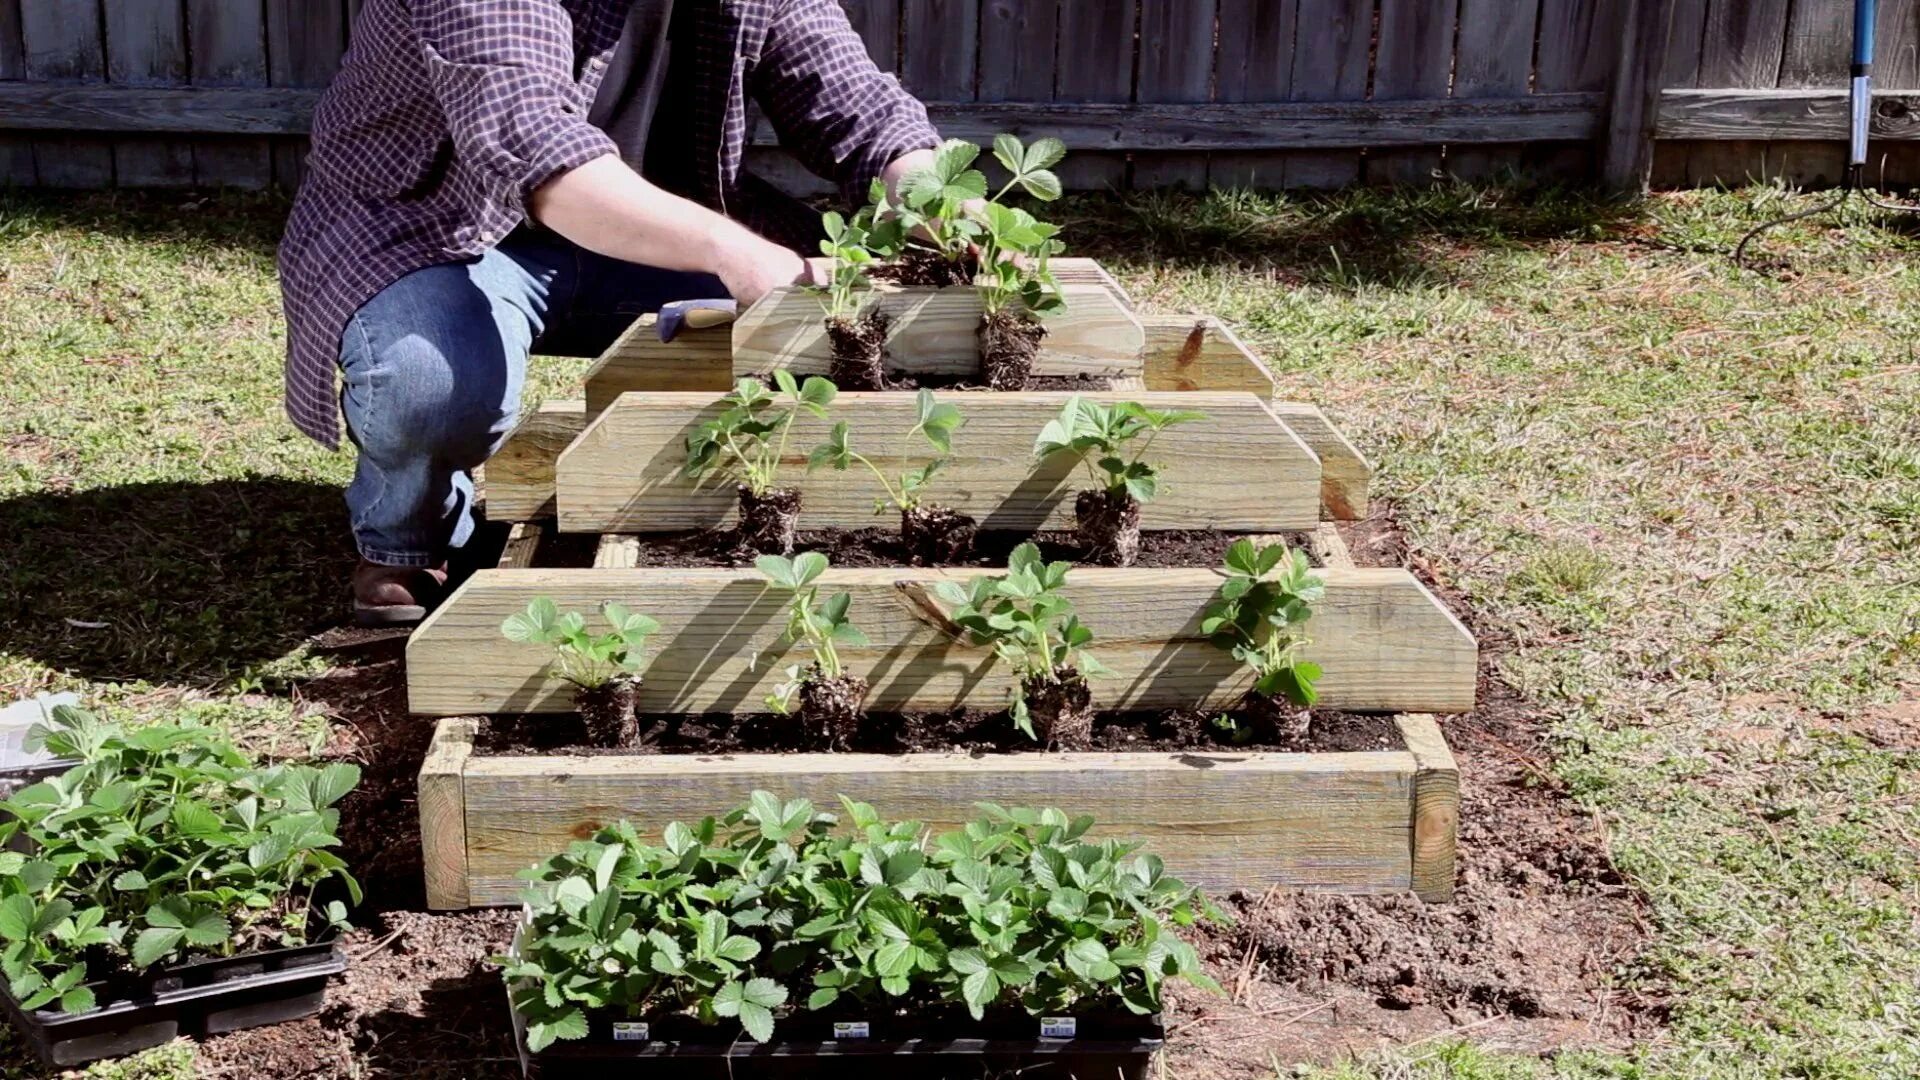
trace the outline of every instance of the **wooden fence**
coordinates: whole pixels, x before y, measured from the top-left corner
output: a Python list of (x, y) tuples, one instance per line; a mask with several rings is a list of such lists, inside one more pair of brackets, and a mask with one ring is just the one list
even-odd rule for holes
[[(1067, 179), (1077, 186), (1235, 185), (1316, 187), (1493, 175), (1509, 169), (1579, 180), (1604, 173), (1617, 183), (1653, 172), (1657, 183), (1710, 183), (1778, 173), (1809, 182), (1832, 178), (1842, 155), (1850, 0), (842, 0), (876, 59), (927, 101), (945, 133), (982, 139), (999, 130), (1059, 135), (1078, 151)], [(64, 187), (289, 185), (297, 181), (310, 108), (336, 66), (361, 0), (0, 0), (0, 184)], [(1880, 85), (1920, 89), (1920, 0), (1882, 0)], [(1876, 137), (1912, 137), (1920, 94), (1883, 98)], [(762, 125), (756, 167), (784, 181), (794, 173)], [(1887, 175), (1897, 179), (1909, 156), (1898, 146)]]

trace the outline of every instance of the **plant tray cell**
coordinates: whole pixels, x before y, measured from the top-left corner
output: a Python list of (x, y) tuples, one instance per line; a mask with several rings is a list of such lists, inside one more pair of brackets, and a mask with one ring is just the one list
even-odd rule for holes
[[(0, 1006), (20, 1039), (47, 1065), (63, 1067), (136, 1052), (184, 1036), (213, 1035), (297, 1019), (317, 1012), (329, 978), (345, 970), (347, 960), (332, 943), (322, 943), (181, 964), (161, 970), (143, 979), (137, 989), (88, 1012), (69, 1015), (51, 1007), (27, 1011), (0, 985)], [(105, 1000), (111, 996), (102, 983), (95, 983), (96, 994)]]

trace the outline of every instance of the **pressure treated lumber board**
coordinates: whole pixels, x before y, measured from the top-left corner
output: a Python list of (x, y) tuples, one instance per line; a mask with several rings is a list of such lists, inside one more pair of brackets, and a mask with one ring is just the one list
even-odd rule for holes
[(1333, 520), (1354, 520), (1367, 518), (1370, 495), (1371, 465), (1316, 406), (1306, 403), (1277, 401), (1270, 404), (1274, 412), (1322, 461), (1321, 517)]
[[(868, 304), (891, 318), (888, 339), (892, 367), (920, 373), (963, 374), (979, 370), (976, 330), (982, 314), (980, 291), (968, 286), (935, 289), (880, 286), (874, 290)], [(1044, 320), (1047, 332), (1032, 370), (1038, 375), (1134, 375), (1140, 372), (1144, 335), (1136, 316), (1102, 284), (1063, 284), (1060, 289), (1067, 306)], [(783, 367), (797, 374), (827, 374), (831, 357), (820, 295), (795, 286), (774, 290), (741, 314), (732, 326), (733, 372), (737, 375), (762, 374)]]
[(547, 401), (525, 416), (483, 468), (480, 487), (487, 519), (494, 521), (521, 521), (553, 515), (554, 466), (558, 457), (586, 425), (585, 404), (579, 400)]
[(465, 907), (469, 904), (464, 768), (470, 754), (478, 722), (471, 719), (454, 719), (441, 722), (419, 773), (418, 808), (422, 840), (423, 867), (427, 894), (434, 907), (447, 908)]
[[(658, 837), (670, 821), (693, 821), (740, 802), (760, 788), (832, 808), (842, 792), (871, 803), (891, 817), (924, 821), (937, 830), (954, 827), (974, 817), (980, 799), (1008, 805), (1055, 806), (1097, 818), (1096, 833), (1143, 841), (1185, 879), (1217, 893), (1283, 887), (1346, 893), (1414, 892), (1432, 902), (1451, 898), (1454, 833), (1434, 810), (1457, 777), (1439, 729), (1428, 716), (1395, 719), (1410, 749), (1356, 753), (1107, 753), (972, 755), (945, 753), (900, 755), (834, 754), (594, 757), (469, 757), (461, 720), (441, 720), (429, 762), (448, 760), (442, 742), (458, 743), (463, 819), (457, 822), (463, 880), (429, 877), (429, 908), (515, 904), (522, 885), (516, 874), (599, 827), (624, 817), (645, 837)], [(453, 838), (429, 832), (423, 839), (430, 852), (448, 851)]]
[[(577, 569), (480, 570), (415, 631), (406, 647), (410, 708), (423, 715), (568, 711), (569, 687), (549, 674), (545, 650), (504, 640), (500, 622), (538, 596), (550, 597), (563, 609), (589, 611), (613, 600), (658, 619), (662, 629), (651, 642), (640, 708), (658, 712), (759, 711), (781, 668), (801, 655), (781, 640), (784, 623), (781, 601), (751, 569)], [(1458, 712), (1474, 707), (1476, 648), (1472, 635), (1404, 569), (1323, 569), (1326, 592), (1309, 624), (1307, 656), (1324, 667), (1320, 703), (1330, 708), (1376, 711)], [(1239, 665), (1200, 636), (1197, 622), (1225, 578), (1215, 569), (1075, 568), (1065, 589), (1096, 636), (1093, 652), (1117, 675), (1095, 681), (1096, 702), (1102, 707), (1226, 706), (1238, 700), (1248, 682)], [(966, 571), (915, 568), (833, 569), (823, 575), (823, 591), (852, 593), (851, 616), (875, 644), (841, 650), (851, 669), (873, 681), (869, 707), (881, 710), (945, 708), (962, 702), (994, 709), (1008, 702), (1013, 683), (985, 649), (953, 641), (929, 589), (939, 579), (966, 581)]]
[[(1318, 519), (1321, 477), (1319, 458), (1258, 397), (1242, 393), (1150, 393), (1106, 391), (1082, 396), (1103, 401), (1137, 400), (1152, 407), (1201, 410), (1207, 419), (1168, 428), (1153, 443), (1152, 458), (1161, 471), (1162, 494), (1143, 508), (1142, 527), (1156, 529), (1205, 527), (1273, 531), (1308, 528)], [(559, 528), (564, 532), (642, 532), (714, 527), (731, 520), (738, 502), (733, 485), (711, 481), (699, 487), (684, 475), (685, 440), (698, 424), (721, 412), (720, 399), (712, 394), (661, 393), (626, 395), (604, 412), (561, 454), (555, 467)], [(968, 421), (954, 439), (955, 453), (938, 476), (935, 498), (979, 519), (984, 529), (1024, 529), (1071, 526), (1075, 490), (1087, 485), (1087, 472), (1068, 454), (1035, 461), (1033, 439), (1074, 395), (1064, 392), (946, 394), (963, 408)], [(901, 437), (914, 423), (915, 400), (910, 394), (845, 393), (836, 400), (829, 422), (805, 415), (791, 430), (782, 481), (802, 492), (802, 520), (810, 527), (862, 528), (873, 523), (877, 482), (868, 470), (805, 469), (807, 450), (825, 441), (832, 422), (849, 422), (852, 445), (889, 476), (925, 462), (925, 445)]]
[(1139, 316), (1145, 336), (1144, 377), (1150, 389), (1170, 391), (1235, 390), (1250, 392), (1270, 399), (1277, 387), (1270, 372), (1221, 321), (1208, 316), (1145, 314)]

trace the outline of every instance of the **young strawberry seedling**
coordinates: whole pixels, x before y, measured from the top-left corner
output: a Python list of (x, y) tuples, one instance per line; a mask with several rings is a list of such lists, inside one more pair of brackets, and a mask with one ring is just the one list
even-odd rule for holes
[(758, 551), (791, 554), (801, 503), (799, 491), (776, 484), (793, 423), (802, 412), (824, 420), (838, 390), (832, 381), (813, 375), (800, 384), (783, 368), (773, 372), (777, 393), (752, 378), (739, 379), (733, 392), (722, 399), (723, 412), (688, 435), (685, 474), (697, 480), (716, 474), (736, 482), (739, 501), (739, 532), (742, 542)]
[(934, 475), (952, 453), (952, 436), (966, 421), (957, 405), (938, 402), (931, 390), (921, 389), (916, 396), (916, 422), (902, 436), (903, 442), (919, 436), (938, 454), (919, 467), (902, 471), (895, 482), (868, 458), (851, 448), (847, 423), (836, 423), (827, 442), (811, 451), (809, 468), (828, 466), (844, 472), (856, 461), (871, 471), (882, 486), (886, 497), (875, 501), (876, 514), (895, 507), (901, 515), (901, 541), (914, 565), (935, 565), (960, 561), (971, 550), (977, 531), (977, 521), (944, 505), (924, 501)]
[(1070, 568), (1067, 562), (1044, 562), (1036, 545), (1028, 541), (1010, 553), (1006, 575), (974, 577), (965, 585), (950, 581), (936, 582), (935, 594), (951, 607), (948, 617), (974, 645), (990, 645), (997, 660), (1011, 668), (1020, 678), (1019, 691), (1010, 710), (1013, 722), (1023, 733), (1051, 748), (1075, 750), (1090, 746), (1093, 714), (1091, 689), (1086, 676), (1109, 673), (1085, 648), (1094, 639), (1093, 631), (1080, 622), (1071, 602), (1061, 591)]
[(502, 635), (516, 643), (545, 645), (553, 648), (553, 673), (574, 686), (574, 702), (590, 741), (599, 746), (636, 748), (643, 745), (636, 712), (646, 638), (658, 630), (658, 621), (616, 603), (607, 603), (601, 611), (610, 629), (598, 636), (588, 631), (585, 617), (577, 612), (560, 612), (551, 598), (535, 597), (525, 610), (508, 616), (501, 625)]
[(788, 592), (786, 641), (805, 645), (812, 652), (813, 662), (803, 669), (798, 663), (785, 669), (785, 678), (765, 701), (775, 712), (791, 716), (797, 703), (802, 726), (815, 742), (827, 750), (847, 750), (858, 727), (869, 688), (867, 679), (846, 672), (837, 646), (867, 646), (868, 639), (848, 618), (852, 595), (842, 592), (821, 600), (816, 582), (829, 566), (827, 557), (816, 552), (806, 552), (792, 558), (764, 554), (755, 564), (773, 588)]
[[(868, 245), (873, 226), (874, 208), (866, 207), (850, 220), (831, 210), (821, 216), (825, 235), (819, 249), (832, 260), (829, 282), (822, 289), (826, 303), (825, 325), (831, 349), (829, 376), (840, 389), (852, 391), (877, 391), (887, 389), (887, 316), (866, 304), (870, 287), (868, 269), (875, 257)], [(884, 184), (879, 184), (879, 199), (884, 200)]]
[(1200, 630), (1253, 671), (1256, 680), (1246, 699), (1246, 708), (1255, 733), (1264, 737), (1300, 738), (1309, 733), (1310, 707), (1317, 698), (1315, 684), (1323, 672), (1317, 664), (1300, 658), (1308, 642), (1300, 628), (1311, 617), (1312, 607), (1324, 594), (1324, 582), (1311, 571), (1305, 554), (1278, 543), (1258, 546), (1244, 538), (1231, 545), (1223, 561), (1228, 575), (1217, 599), (1206, 608)]
[[(1141, 505), (1154, 499), (1159, 487), (1158, 469), (1146, 457), (1159, 433), (1174, 425), (1206, 419), (1204, 413), (1188, 410), (1156, 410), (1131, 401), (1109, 405), (1077, 396), (1068, 400), (1059, 415), (1045, 425), (1035, 441), (1035, 455), (1043, 460), (1059, 453), (1070, 453), (1086, 465), (1089, 477), (1100, 486), (1080, 491), (1075, 500), (1076, 530), (1090, 562), (1112, 566), (1132, 566), (1139, 552)], [(1129, 457), (1125, 453), (1137, 441)]]

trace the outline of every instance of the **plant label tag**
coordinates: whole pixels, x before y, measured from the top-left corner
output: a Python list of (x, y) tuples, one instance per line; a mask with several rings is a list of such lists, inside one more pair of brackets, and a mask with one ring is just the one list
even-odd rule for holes
[(649, 1024), (644, 1022), (615, 1022), (612, 1026), (613, 1040), (618, 1041), (650, 1041), (650, 1036)]
[(836, 1040), (849, 1039), (870, 1039), (870, 1027), (868, 1022), (860, 1021), (835, 1021), (833, 1027), (833, 1036)]
[(1071, 1039), (1076, 1037), (1077, 1029), (1077, 1020), (1073, 1017), (1042, 1017), (1040, 1023), (1041, 1029), (1040, 1033), (1042, 1038), (1052, 1038)]

